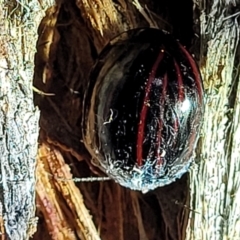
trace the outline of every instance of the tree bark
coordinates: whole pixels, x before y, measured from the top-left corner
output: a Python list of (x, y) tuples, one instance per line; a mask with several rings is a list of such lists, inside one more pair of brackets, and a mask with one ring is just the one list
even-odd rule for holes
[(35, 39), (34, 35), (36, 27), (34, 20), (35, 13), (31, 11), (30, 6), (14, 1), (0, 1), (1, 8), (0, 13), (0, 114), (0, 157), (1, 161), (0, 166), (0, 174), (1, 178), (0, 189), (0, 205), (1, 239), (11, 239), (13, 240), (26, 239), (34, 233), (36, 228), (37, 220), (35, 216), (35, 169), (36, 163), (39, 111), (33, 106), (32, 86), (33, 58)]
[(200, 38), (201, 43), (200, 62), (200, 66), (204, 82), (206, 95), (205, 106), (205, 116), (197, 155), (198, 163), (192, 170), (190, 179), (191, 195), (191, 207), (193, 210), (190, 215), (187, 231), (187, 239), (240, 239), (240, 233), (238, 230), (240, 209), (238, 201), (240, 192), (239, 170), (240, 162), (240, 119), (239, 115), (240, 105), (239, 97), (240, 95), (239, 72), (239, 29), (240, 1), (200, 1), (197, 7), (201, 13), (200, 20), (201, 29)]

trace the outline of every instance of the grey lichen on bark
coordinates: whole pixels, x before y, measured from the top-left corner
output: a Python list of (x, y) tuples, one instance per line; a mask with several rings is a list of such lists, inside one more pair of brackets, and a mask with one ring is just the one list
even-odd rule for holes
[(43, 13), (42, 9), (37, 1), (18, 1), (7, 1), (1, 0), (0, 21), (0, 121), (0, 200), (1, 210), (0, 214), (1, 226), (1, 239), (6, 239), (17, 240), (28, 239), (33, 233), (36, 226), (35, 209), (35, 171), (37, 148), (38, 128), (39, 111), (34, 107), (32, 97), (32, 83), (34, 52), (32, 48), (36, 40), (37, 20)]
[(236, 240), (240, 239), (239, 224), (240, 226), (240, 209), (239, 205), (240, 187), (239, 173), (240, 169), (240, 103), (239, 98), (240, 94), (239, 73), (239, 31), (240, 1), (215, 1), (199, 1), (198, 7), (201, 13), (200, 21), (201, 27), (200, 39), (201, 43), (200, 64), (206, 93), (205, 106), (205, 115), (202, 130), (202, 135), (199, 144), (199, 149), (198, 156), (200, 160), (199, 165), (192, 169), (191, 174), (191, 207), (192, 209), (187, 230), (187, 239), (201, 240), (220, 239), (227, 239)]
[[(19, 83), (18, 76), (15, 75), (13, 70), (5, 70), (8, 72), (1, 71), (0, 83), (1, 87), (0, 106), (1, 106), (0, 113), (0, 149), (1, 168), (0, 172), (1, 176), (0, 193), (0, 201), (2, 205), (2, 215), (4, 222), (5, 234), (11, 239), (26, 239), (28, 231), (35, 213), (35, 158), (37, 150), (38, 122), (38, 111), (35, 110), (32, 103), (31, 94), (26, 88), (26, 92), (22, 91), (24, 87)], [(5, 63), (2, 59), (1, 64)], [(8, 69), (7, 63), (6, 68)]]

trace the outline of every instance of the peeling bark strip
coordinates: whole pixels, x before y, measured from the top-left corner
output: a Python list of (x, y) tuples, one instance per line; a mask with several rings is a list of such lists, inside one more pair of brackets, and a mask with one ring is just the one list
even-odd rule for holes
[(214, 239), (233, 240), (240, 240), (240, 209), (239, 205), (240, 189), (240, 111), (240, 102), (239, 98), (240, 94), (239, 67), (240, 49), (239, 38), (240, 30), (239, 17), (240, 1), (218, 1), (200, 1), (198, 8), (201, 13), (201, 69), (207, 95), (205, 107), (205, 119), (202, 132), (202, 138), (199, 145), (201, 150), (199, 167), (191, 172), (191, 208), (194, 209), (191, 213), (187, 230), (187, 240), (210, 240)]
[[(0, 13), (0, 112), (0, 202), (1, 206), (0, 219), (0, 232), (1, 239), (20, 240), (28, 239), (34, 233), (36, 228), (35, 207), (35, 171), (37, 147), (38, 127), (39, 112), (34, 108), (32, 98), (32, 91), (33, 53), (30, 48), (34, 45), (29, 43), (34, 39), (34, 36), (36, 27), (33, 21), (35, 15), (32, 12), (30, 5), (24, 5), (24, 1), (5, 1), (1, 0), (0, 3), (1, 8)], [(32, 25), (26, 20), (31, 19)], [(32, 1), (35, 5), (37, 1)]]
[[(49, 220), (45, 222), (52, 239), (61, 240), (69, 239), (70, 240), (76, 239), (87, 240), (101, 240), (87, 208), (85, 207), (83, 197), (80, 190), (76, 186), (72, 178), (72, 174), (70, 172), (70, 167), (64, 161), (64, 159), (60, 152), (49, 145), (43, 144), (39, 146), (37, 170), (37, 183), (36, 187), (37, 195), (37, 203), (45, 218)], [(62, 196), (65, 200), (59, 201), (59, 200)], [(67, 179), (64, 181), (60, 179)]]

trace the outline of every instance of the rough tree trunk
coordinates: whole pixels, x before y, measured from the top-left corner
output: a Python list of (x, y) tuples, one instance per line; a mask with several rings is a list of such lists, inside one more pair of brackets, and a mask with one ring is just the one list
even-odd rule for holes
[[(191, 239), (219, 240), (223, 239), (240, 240), (239, 223), (240, 209), (237, 201), (240, 197), (239, 180), (240, 140), (239, 113), (240, 109), (239, 92), (239, 17), (240, 2), (236, 0), (192, 1), (167, 0), (163, 1), (145, 0), (140, 3), (126, 0), (113, 1), (109, 0), (96, 1), (88, 0), (56, 0), (57, 6), (49, 8), (54, 2), (41, 0), (9, 1), (0, 0), (2, 8), (0, 12), (0, 101), (1, 191), (0, 225), (1, 239), (27, 239), (33, 232), (36, 224), (34, 199), (36, 190), (37, 215), (39, 219), (36, 233), (33, 239), (106, 239), (178, 240)], [(121, 31), (142, 26), (156, 26), (170, 31), (194, 52), (200, 63), (206, 94), (206, 111), (201, 136), (196, 153), (196, 163), (191, 170), (189, 180), (187, 174), (175, 183), (144, 195), (121, 187), (113, 182), (87, 183), (75, 183), (72, 178), (93, 175), (85, 161), (89, 158), (81, 142), (81, 131), (79, 127), (83, 91), (87, 83), (88, 74), (98, 53), (109, 40)], [(34, 176), (38, 129), (38, 111), (34, 108), (32, 98), (32, 81), (35, 46), (37, 46), (34, 79), (35, 95), (34, 100), (41, 110), (40, 123), (40, 132), (36, 172), (36, 186)], [(46, 11), (46, 16), (42, 21), (37, 34), (37, 28)], [(145, 4), (152, 11), (143, 10)]]
[(14, 240), (27, 239), (35, 232), (37, 221), (35, 217), (35, 168), (36, 164), (39, 112), (33, 105), (32, 84), (33, 59), (36, 30), (37, 26), (33, 19), (36, 14), (28, 10), (30, 9), (28, 5), (23, 5), (14, 1), (0, 1), (1, 8), (0, 11), (0, 179), (1, 177), (0, 186), (0, 232), (1, 239), (10, 239)]
[(216, 239), (224, 239), (235, 240), (240, 239), (240, 208), (239, 204), (240, 190), (240, 98), (239, 66), (240, 48), (239, 40), (240, 28), (239, 17), (240, 1), (203, 1), (199, 1), (198, 9), (201, 13), (200, 20), (201, 33), (200, 34), (201, 47), (200, 58), (200, 65), (204, 82), (206, 95), (205, 112), (205, 118), (202, 130), (202, 135), (199, 144), (198, 159), (198, 163), (191, 172), (190, 182), (191, 194), (191, 206), (192, 210), (190, 216), (187, 231), (187, 239), (205, 240)]

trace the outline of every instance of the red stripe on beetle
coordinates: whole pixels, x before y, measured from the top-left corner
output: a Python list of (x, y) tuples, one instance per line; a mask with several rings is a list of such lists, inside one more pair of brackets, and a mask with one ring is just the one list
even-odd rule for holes
[(138, 127), (137, 147), (137, 162), (138, 166), (142, 166), (142, 155), (143, 147), (144, 133), (144, 129), (146, 117), (148, 109), (149, 99), (150, 92), (153, 80), (154, 80), (156, 73), (156, 71), (160, 63), (163, 58), (164, 53), (163, 55), (164, 50), (160, 50), (160, 52), (152, 68), (151, 73), (147, 81), (147, 85), (145, 91), (145, 96), (143, 102), (143, 106), (140, 115), (140, 121)]
[(183, 88), (183, 82), (182, 75), (180, 69), (180, 68), (175, 60), (174, 59), (174, 64), (176, 71), (178, 86), (179, 90), (178, 91), (179, 101), (182, 102), (184, 97)]
[(174, 122), (174, 131), (177, 132), (179, 125), (177, 118), (176, 118)]
[(196, 80), (196, 83), (198, 90), (200, 101), (202, 104), (202, 98), (203, 94), (202, 89), (202, 83), (199, 71), (193, 58), (185, 48), (179, 43), (179, 45), (181, 49), (185, 54), (187, 58), (188, 59), (194, 75)]

